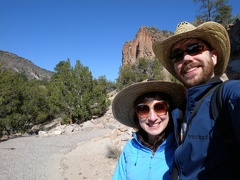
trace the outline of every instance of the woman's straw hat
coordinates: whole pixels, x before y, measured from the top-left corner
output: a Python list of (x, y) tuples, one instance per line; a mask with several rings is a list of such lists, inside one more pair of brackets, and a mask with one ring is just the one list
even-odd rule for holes
[(130, 127), (134, 127), (134, 103), (137, 98), (142, 95), (149, 92), (161, 92), (167, 95), (171, 98), (170, 100), (172, 108), (174, 108), (181, 104), (182, 102), (185, 98), (185, 90), (182, 84), (176, 83), (166, 81), (154, 80), (147, 81), (149, 80), (133, 84), (123, 89), (117, 94), (112, 103), (112, 113), (116, 120), (125, 125)]
[(166, 39), (161, 41), (157, 41), (153, 43), (153, 50), (155, 54), (158, 59), (162, 64), (173, 76), (177, 78), (173, 65), (169, 57), (170, 57), (171, 50), (174, 44), (179, 41), (183, 39), (190, 38), (197, 38), (205, 41), (210, 45), (212, 49), (216, 50), (217, 54), (217, 63), (215, 67), (215, 76), (221, 76), (225, 71), (227, 67), (230, 55), (230, 42), (228, 33), (224, 27), (221, 24), (211, 21), (202, 24), (197, 27), (196, 27), (191, 24), (187, 22), (182, 22), (178, 24), (175, 32), (174, 35)]

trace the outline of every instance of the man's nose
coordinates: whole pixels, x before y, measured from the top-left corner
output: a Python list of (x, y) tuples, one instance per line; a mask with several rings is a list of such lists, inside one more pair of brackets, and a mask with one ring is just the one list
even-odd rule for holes
[(183, 56), (183, 60), (191, 60), (192, 56), (188, 54), (185, 52), (184, 52)]

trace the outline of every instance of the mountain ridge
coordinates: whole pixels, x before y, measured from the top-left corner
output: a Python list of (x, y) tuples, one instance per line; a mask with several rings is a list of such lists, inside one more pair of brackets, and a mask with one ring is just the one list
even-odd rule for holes
[(44, 69), (36, 65), (29, 60), (19, 56), (13, 53), (6, 51), (0, 50), (0, 67), (6, 70), (10, 70), (14, 72), (21, 73), (25, 74), (29, 80), (30, 79), (45, 80), (49, 81), (54, 73), (54, 72)]

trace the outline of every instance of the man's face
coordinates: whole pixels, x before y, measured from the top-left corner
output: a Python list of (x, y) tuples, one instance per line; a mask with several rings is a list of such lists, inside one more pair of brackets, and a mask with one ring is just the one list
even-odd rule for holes
[(183, 83), (186, 88), (188, 88), (202, 84), (205, 84), (210, 78), (214, 76), (214, 66), (215, 66), (217, 62), (217, 58), (216, 51), (211, 49), (205, 42), (200, 40), (201, 39), (185, 39), (176, 43), (172, 48), (172, 52), (171, 57), (174, 67), (176, 73), (179, 80)]

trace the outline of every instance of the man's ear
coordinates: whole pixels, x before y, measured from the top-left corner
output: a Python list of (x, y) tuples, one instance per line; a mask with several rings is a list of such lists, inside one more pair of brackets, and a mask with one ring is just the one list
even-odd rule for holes
[(214, 65), (218, 64), (217, 63), (217, 54), (216, 50), (213, 50), (209, 53), (211, 53), (211, 58), (213, 62)]

